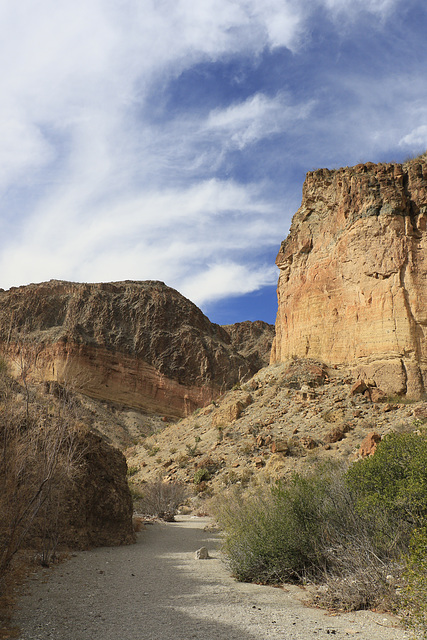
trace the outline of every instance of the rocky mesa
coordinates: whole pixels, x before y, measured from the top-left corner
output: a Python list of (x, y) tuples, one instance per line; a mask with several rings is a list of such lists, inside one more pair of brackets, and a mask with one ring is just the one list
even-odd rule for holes
[[(209, 402), (234, 384), (253, 375), (260, 366), (259, 350), (264, 348), (263, 359), (269, 350), (275, 328), (268, 326), (255, 328), (258, 337), (244, 354), (240, 353), (248, 327), (237, 330), (235, 335), (210, 321), (197, 306), (173, 289), (158, 281), (135, 282), (131, 281), (96, 284), (82, 284), (52, 280), (48, 282), (0, 291), (0, 345), (11, 366), (15, 376), (35, 381), (71, 382), (76, 390), (94, 398), (105, 400), (171, 417), (184, 416)], [(268, 331), (267, 343), (259, 344), (259, 334)]]
[(402, 164), (362, 164), (337, 170), (322, 169), (308, 173), (303, 188), (302, 204), (293, 219), (288, 237), (282, 244), (276, 262), (280, 270), (276, 335), (271, 357), (272, 363), (285, 361), (294, 356), (319, 359), (330, 364), (348, 365), (359, 377), (371, 379), (387, 393), (417, 398), (425, 393), (427, 382), (427, 236), (426, 229), (427, 207), (427, 154)]

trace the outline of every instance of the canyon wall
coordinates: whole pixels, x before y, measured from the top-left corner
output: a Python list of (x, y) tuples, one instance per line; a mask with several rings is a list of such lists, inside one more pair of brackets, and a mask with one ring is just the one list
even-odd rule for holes
[(226, 389), (255, 373), (253, 362), (233, 347), (231, 335), (219, 326), (210, 322), (197, 306), (173, 289), (160, 282), (123, 282), (96, 284), (81, 284), (51, 280), (53, 281), (0, 291), (0, 346), (16, 377), (28, 376), (30, 380), (69, 382), (75, 389), (93, 397), (173, 417), (183, 416), (208, 403)]
[(418, 397), (425, 393), (427, 382), (427, 233), (427, 155), (402, 164), (362, 164), (337, 170), (322, 169), (308, 173), (303, 188), (302, 204), (293, 219), (288, 237), (282, 244), (276, 262), (280, 270), (278, 286), (278, 309), (275, 340), (272, 348), (271, 363), (284, 361), (294, 356), (317, 358), (331, 364), (347, 364), (361, 377), (370, 378), (387, 393)]

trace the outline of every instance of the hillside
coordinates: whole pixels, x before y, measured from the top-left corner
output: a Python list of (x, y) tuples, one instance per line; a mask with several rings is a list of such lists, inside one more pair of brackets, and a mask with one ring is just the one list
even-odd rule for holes
[[(253, 348), (241, 344), (242, 329), (236, 335), (211, 322), (194, 304), (173, 289), (160, 282), (124, 282), (92, 284), (53, 281), (0, 291), (0, 347), (17, 377), (27, 376), (28, 380), (67, 383), (88, 396), (145, 411), (173, 417), (183, 416), (204, 405), (241, 380), (249, 378), (264, 362), (270, 351), (274, 328), (264, 322), (257, 325)], [(268, 337), (263, 341), (259, 339), (264, 333)]]
[(346, 368), (330, 368), (315, 360), (295, 359), (289, 362), (271, 365), (261, 370), (250, 380), (240, 387), (228, 392), (217, 401), (155, 434), (126, 450), (128, 464), (132, 471), (132, 484), (137, 487), (160, 476), (167, 482), (178, 481), (188, 483), (199, 498), (207, 497), (233, 484), (252, 485), (270, 481), (310, 467), (322, 460), (337, 460), (350, 461), (372, 452), (375, 440), (391, 431), (412, 431), (427, 418), (427, 402), (421, 401), (405, 403), (398, 399), (387, 398), (370, 380), (366, 386), (355, 380)]

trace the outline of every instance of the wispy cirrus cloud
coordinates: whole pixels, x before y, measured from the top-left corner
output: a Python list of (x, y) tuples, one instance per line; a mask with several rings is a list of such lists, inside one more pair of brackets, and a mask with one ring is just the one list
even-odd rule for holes
[[(403, 66), (396, 65), (403, 46), (395, 33), (410, 29), (419, 52), (425, 47), (418, 24), (408, 20), (408, 5), (399, 0), (207, 0), (196, 4), (191, 0), (124, 0), (117, 4), (106, 0), (22, 0), (18, 3), (7, 0), (0, 5), (0, 61), (2, 93), (0, 104), (0, 199), (3, 213), (0, 218), (0, 287), (57, 277), (77, 280), (162, 279), (198, 301), (207, 302), (257, 289), (274, 281), (273, 258), (298, 203), (304, 172), (322, 162), (330, 164), (358, 155), (383, 153), (391, 148), (401, 149), (422, 143), (426, 121), (424, 68), (405, 50)], [(375, 39), (377, 58), (385, 61), (373, 78), (364, 55)], [(366, 14), (372, 15), (371, 34), (366, 35)], [(400, 28), (398, 9), (404, 7), (406, 20)], [(409, 87), (408, 77), (420, 79)]]
[(304, 120), (309, 117), (314, 105), (314, 100), (301, 104), (289, 104), (285, 96), (279, 95), (271, 98), (261, 93), (257, 93), (246, 100), (230, 106), (224, 109), (216, 109), (210, 113), (205, 126), (208, 132), (219, 133), (227, 139), (223, 142), (242, 149), (248, 145), (283, 132), (292, 127), (299, 121)]

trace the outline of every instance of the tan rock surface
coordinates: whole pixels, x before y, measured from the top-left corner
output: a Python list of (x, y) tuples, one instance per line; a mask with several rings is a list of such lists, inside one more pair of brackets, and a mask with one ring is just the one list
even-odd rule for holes
[(271, 363), (284, 361), (293, 356), (318, 358), (330, 364), (347, 364), (356, 369), (362, 378), (372, 378), (385, 393), (418, 397), (424, 392), (427, 381), (427, 232), (427, 159), (426, 155), (403, 164), (364, 164), (332, 171), (324, 169), (308, 173), (303, 189), (302, 204), (293, 219), (288, 237), (282, 244), (276, 262), (281, 271), (278, 286), (278, 310), (275, 342), (272, 350)]
[(76, 389), (92, 397), (171, 416), (183, 416), (204, 405), (234, 384), (249, 377), (257, 370), (252, 361), (245, 358), (233, 347), (231, 335), (219, 326), (214, 324), (192, 303), (177, 292), (160, 282), (123, 282), (99, 284), (81, 284), (57, 281), (0, 291), (0, 343), (18, 377), (26, 367), (31, 379), (63, 382), (71, 381)]

